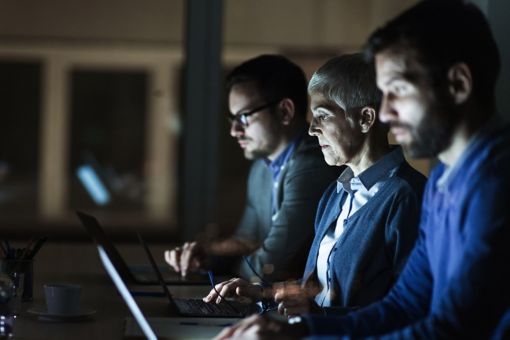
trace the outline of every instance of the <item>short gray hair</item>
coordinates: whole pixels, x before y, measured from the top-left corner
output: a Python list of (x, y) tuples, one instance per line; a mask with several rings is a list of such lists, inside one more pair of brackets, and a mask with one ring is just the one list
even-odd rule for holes
[(345, 111), (355, 108), (360, 108), (366, 106), (370, 106), (378, 110), (381, 100), (381, 93), (376, 85), (375, 68), (373, 64), (366, 61), (361, 54), (345, 54), (329, 60), (314, 73), (308, 85), (308, 94), (318, 93), (322, 95), (327, 99), (337, 104)]

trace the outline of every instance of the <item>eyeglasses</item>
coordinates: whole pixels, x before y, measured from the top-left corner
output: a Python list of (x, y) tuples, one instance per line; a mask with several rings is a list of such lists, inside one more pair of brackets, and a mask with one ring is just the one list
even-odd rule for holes
[(248, 117), (256, 113), (273, 106), (279, 102), (281, 101), (279, 100), (275, 100), (253, 109), (239, 114), (233, 114), (229, 113), (227, 116), (227, 120), (228, 118), (230, 124), (233, 124), (235, 122), (239, 124), (243, 127), (247, 127), (249, 124)]

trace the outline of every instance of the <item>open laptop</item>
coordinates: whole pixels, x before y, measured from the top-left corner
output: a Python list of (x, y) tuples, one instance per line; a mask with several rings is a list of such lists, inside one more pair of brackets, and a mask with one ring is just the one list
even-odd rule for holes
[(124, 301), (130, 310), (136, 322), (136, 326), (129, 317), (126, 321), (125, 335), (131, 337), (145, 336), (148, 340), (155, 340), (159, 337), (170, 338), (193, 338), (197, 339), (200, 338), (209, 339), (218, 334), (225, 325), (233, 323), (236, 319), (219, 319), (221, 323), (209, 323), (199, 319), (191, 319), (187, 322), (178, 319), (162, 318), (155, 318), (147, 319), (124, 283), (104, 248), (100, 245), (97, 245), (100, 259), (113, 282)]
[[(140, 285), (158, 285), (159, 281), (152, 269), (153, 268), (137, 268), (129, 267), (113, 244), (108, 238), (96, 218), (85, 213), (77, 211), (76, 214), (88, 233), (95, 243), (102, 246), (108, 253), (112, 262), (115, 266), (124, 282)], [(208, 285), (209, 281), (206, 273), (193, 273), (184, 278), (179, 274), (169, 270), (164, 273), (164, 282), (168, 284), (172, 284), (176, 285), (180, 284), (191, 285), (195, 284), (200, 285)]]
[(105, 250), (102, 245), (98, 244), (97, 246), (100, 258), (105, 268), (115, 285), (137, 322), (147, 339), (152, 340), (157, 340), (156, 335), (150, 326), (143, 314), (121, 277), (119, 273), (116, 269), (112, 261)]
[(163, 279), (162, 275), (147, 244), (138, 232), (137, 236), (144, 249), (153, 269), (168, 300), (171, 311), (183, 316), (200, 317), (221, 317), (238, 318), (255, 313), (257, 313), (261, 310), (259, 305), (254, 303), (250, 304), (241, 303), (236, 301), (224, 301), (220, 304), (206, 303), (200, 299), (175, 299), (171, 294)]

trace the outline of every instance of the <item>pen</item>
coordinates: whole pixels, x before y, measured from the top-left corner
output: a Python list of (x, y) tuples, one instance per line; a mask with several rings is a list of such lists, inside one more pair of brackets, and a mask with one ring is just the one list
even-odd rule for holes
[(38, 239), (34, 247), (33, 248), (26, 257), (26, 259), (33, 259), (42, 246), (46, 241), (48, 239), (45, 237), (43, 237)]

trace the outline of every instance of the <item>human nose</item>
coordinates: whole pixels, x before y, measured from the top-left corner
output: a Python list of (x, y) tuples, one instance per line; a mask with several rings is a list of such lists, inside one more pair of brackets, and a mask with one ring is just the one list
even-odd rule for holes
[(391, 104), (391, 101), (389, 97), (388, 99), (388, 95), (384, 95), (382, 99), (382, 100), (379, 112), (379, 117), (380, 121), (384, 123), (388, 123), (396, 119), (397, 115), (397, 113)]
[(318, 135), (320, 130), (319, 129), (317, 126), (317, 122), (315, 118), (312, 118), (308, 131), (309, 135), (312, 136), (316, 136)]
[(244, 133), (244, 126), (237, 120), (232, 120), (232, 122), (230, 124), (230, 135), (235, 138), (238, 137)]

